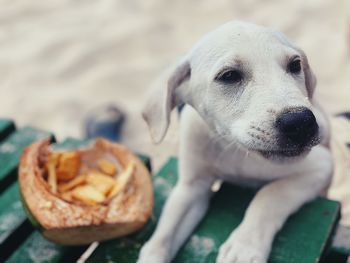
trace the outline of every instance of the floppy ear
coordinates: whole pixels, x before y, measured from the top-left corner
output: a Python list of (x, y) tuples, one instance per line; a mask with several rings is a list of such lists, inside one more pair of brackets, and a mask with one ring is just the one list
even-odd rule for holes
[(274, 33), (282, 43), (293, 48), (299, 52), (301, 54), (302, 58), (302, 65), (305, 78), (305, 85), (307, 92), (309, 98), (311, 99), (313, 96), (317, 81), (315, 76), (312, 71), (309, 65), (307, 57), (303, 50), (291, 44), (290, 42), (285, 35), (280, 32), (274, 32)]
[(316, 78), (309, 65), (308, 60), (305, 54), (303, 52), (303, 68), (305, 79), (305, 85), (307, 90), (308, 96), (311, 99), (313, 96), (317, 81)]
[(165, 75), (165, 79), (160, 80), (157, 85), (152, 91), (144, 107), (142, 115), (148, 125), (153, 142), (158, 143), (162, 141), (165, 135), (169, 125), (170, 114), (172, 110), (176, 105), (180, 103), (180, 99), (176, 94), (176, 89), (189, 79), (191, 74), (191, 70), (189, 62), (186, 60), (182, 60)]
[(315, 76), (311, 69), (309, 64), (306, 58), (306, 64), (305, 62), (303, 66), (305, 78), (305, 86), (307, 91), (307, 95), (308, 95), (311, 100), (313, 98), (311, 97), (315, 94), (314, 93), (316, 86), (317, 81)]

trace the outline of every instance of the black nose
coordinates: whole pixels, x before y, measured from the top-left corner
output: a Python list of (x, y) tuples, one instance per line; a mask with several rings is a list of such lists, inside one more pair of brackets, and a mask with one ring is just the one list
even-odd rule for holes
[(291, 109), (281, 114), (278, 118), (276, 122), (276, 126), (280, 134), (282, 140), (288, 144), (300, 145), (302, 146), (306, 145), (317, 135), (318, 131), (318, 125), (315, 117), (313, 113), (308, 109), (303, 107), (299, 108)]

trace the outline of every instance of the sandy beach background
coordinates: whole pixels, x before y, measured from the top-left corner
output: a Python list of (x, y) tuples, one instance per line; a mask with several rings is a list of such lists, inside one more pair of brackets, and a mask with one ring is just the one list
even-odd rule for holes
[[(49, 0), (45, 1), (11, 0), (0, 0), (0, 116), (14, 118), (19, 126), (30, 125), (54, 132), (60, 140), (68, 136), (82, 137), (82, 121), (91, 110), (106, 103), (113, 103), (120, 106), (129, 116), (123, 134), (124, 142), (132, 148), (151, 154), (156, 168), (170, 155), (177, 155), (178, 128), (176, 116), (164, 143), (159, 146), (151, 145), (147, 129), (140, 117), (140, 108), (147, 90), (160, 73), (182, 54), (186, 52), (203, 34), (232, 19), (244, 20), (273, 27), (283, 32), (306, 52), (318, 80), (317, 94), (330, 115), (350, 109), (350, 0), (312, 0), (306, 1), (248, 0), (244, 1), (232, 0), (203, 1), (193, 0), (168, 1), (154, 0), (143, 1), (131, 0), (126, 1), (106, 0), (97, 1), (87, 0)], [(344, 222), (350, 223), (350, 176), (345, 176), (349, 171), (349, 159), (347, 150), (341, 149), (336, 158), (343, 165), (339, 169), (331, 191), (331, 196), (344, 201)], [(346, 122), (336, 123), (335, 136), (342, 142), (350, 142)]]

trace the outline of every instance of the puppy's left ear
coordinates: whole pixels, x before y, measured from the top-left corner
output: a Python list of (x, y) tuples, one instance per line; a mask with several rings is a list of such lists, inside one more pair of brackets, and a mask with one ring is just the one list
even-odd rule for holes
[(306, 55), (303, 50), (291, 44), (290, 42), (285, 35), (280, 32), (278, 32), (274, 31), (275, 36), (284, 44), (288, 46), (293, 48), (301, 54), (302, 60), (302, 66), (305, 78), (305, 85), (307, 92), (309, 98), (312, 99), (316, 85), (317, 81), (316, 78), (309, 65), (307, 56)]
[(308, 95), (309, 98), (311, 99), (313, 96), (314, 92), (317, 82), (316, 78), (309, 65), (308, 60), (304, 52), (300, 52), (302, 53), (303, 60), (302, 65), (305, 78), (305, 85)]
[(162, 141), (169, 126), (170, 114), (173, 108), (181, 102), (178, 95), (182, 92), (180, 90), (185, 82), (189, 80), (191, 73), (190, 63), (185, 59), (183, 59), (173, 67), (161, 78), (153, 89), (144, 107), (142, 114), (143, 117), (148, 124), (152, 139), (154, 143), (158, 143)]

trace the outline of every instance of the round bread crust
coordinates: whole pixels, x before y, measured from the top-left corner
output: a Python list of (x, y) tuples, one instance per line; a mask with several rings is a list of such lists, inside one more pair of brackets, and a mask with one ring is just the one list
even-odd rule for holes
[(134, 162), (135, 166), (132, 179), (124, 189), (110, 200), (107, 204), (96, 205), (92, 206), (65, 201), (55, 194), (50, 191), (48, 186), (43, 177), (43, 172), (40, 162), (43, 156), (48, 154), (51, 150), (50, 142), (47, 140), (38, 141), (27, 147), (24, 151), (21, 158), (19, 170), (19, 181), (21, 194), (28, 211), (31, 215), (39, 224), (45, 237), (57, 243), (68, 245), (76, 245), (87, 244), (96, 241), (100, 241), (127, 235), (139, 229), (147, 222), (151, 215), (153, 207), (153, 192), (152, 188), (151, 177), (147, 169), (141, 161), (124, 146), (110, 142), (104, 139), (98, 138), (92, 145), (84, 149), (77, 150), (83, 153), (86, 151), (98, 151), (107, 152), (115, 156), (121, 163), (124, 168), (129, 161)]

